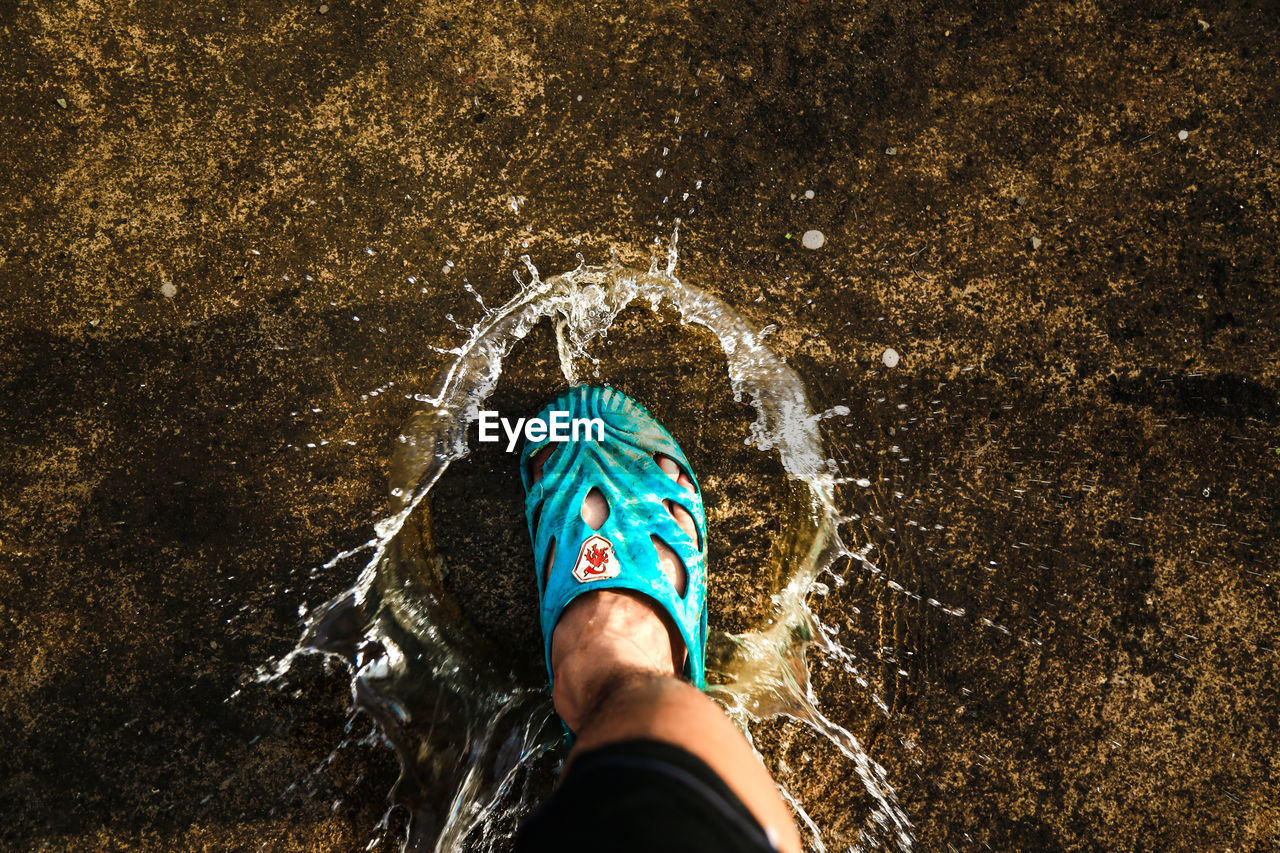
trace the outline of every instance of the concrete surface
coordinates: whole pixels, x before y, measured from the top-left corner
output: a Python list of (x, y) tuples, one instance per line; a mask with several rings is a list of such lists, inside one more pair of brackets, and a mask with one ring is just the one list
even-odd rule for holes
[[(493, 304), (513, 293), (516, 256), (527, 251), (546, 273), (610, 257), (646, 265), (653, 243), (683, 217), (681, 274), (778, 329), (771, 341), (806, 377), (818, 406), (850, 405), (851, 416), (826, 422), (841, 468), (873, 483), (844, 495), (888, 579), (967, 615), (951, 616), (851, 567), (820, 609), (862, 659), (888, 717), (848, 675), (814, 668), (829, 713), (868, 741), (917, 826), (920, 850), (1275, 850), (1280, 841), (1277, 536), (1280, 513), (1280, 222), (1280, 40), (1269, 4), (954, 3), (546, 3), (14, 2), (0, 2), (0, 610), (0, 846), (7, 850), (357, 850), (373, 836), (396, 768), (381, 747), (354, 744), (314, 772), (343, 738), (367, 735), (367, 722), (346, 727), (344, 678), (313, 667), (280, 692), (244, 684), (258, 664), (292, 646), (298, 610), (346, 587), (354, 568), (312, 574), (329, 555), (366, 539), (383, 509), (388, 444), (447, 348), (477, 313), (464, 279)], [(776, 533), (767, 460), (727, 456), (746, 428), (714, 361), (681, 363), (639, 333), (618, 376), (651, 395), (704, 474), (719, 571), (711, 586), (721, 627), (743, 626), (759, 611), (770, 579), (751, 576), (751, 555)], [(780, 724), (761, 734), (770, 761), (834, 839), (850, 839), (865, 815), (849, 769), (812, 735)], [(448, 491), (461, 519), (468, 494), (513, 504), (514, 475), (480, 459)], [(548, 396), (547, 351), (529, 342), (502, 404), (536, 406)], [(483, 601), (529, 599), (519, 585), (467, 584), (458, 587), (480, 621), (503, 623)], [(515, 564), (528, 547), (521, 527), (489, 525), (478, 543)], [(533, 623), (516, 606), (507, 624), (514, 638)], [(810, 228), (827, 238), (817, 251), (798, 245)]]

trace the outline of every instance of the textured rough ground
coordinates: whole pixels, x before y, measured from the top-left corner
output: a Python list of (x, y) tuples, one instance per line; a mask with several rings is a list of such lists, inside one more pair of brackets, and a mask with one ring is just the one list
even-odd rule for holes
[[(257, 664), (293, 643), (297, 610), (343, 588), (350, 571), (311, 573), (331, 553), (365, 539), (383, 507), (388, 444), (446, 345), (478, 314), (464, 279), (492, 303), (512, 294), (515, 257), (528, 251), (545, 272), (610, 257), (646, 265), (652, 242), (683, 216), (681, 273), (778, 329), (772, 342), (808, 378), (817, 405), (849, 404), (851, 416), (826, 422), (841, 467), (873, 483), (844, 496), (861, 520), (848, 538), (878, 543), (879, 578), (853, 565), (820, 608), (856, 652), (887, 717), (852, 677), (816, 667), (830, 715), (862, 735), (895, 782), (925, 850), (1274, 850), (1280, 840), (1277, 526), (1280, 522), (1279, 59), (1275, 14), (1244, 3), (1176, 4), (1156, 15), (1094, 3), (448, 4), (222, 2), (0, 3), (0, 665), (0, 845), (15, 850), (354, 850), (371, 838), (395, 770), (383, 749), (354, 744), (313, 774), (346, 733), (343, 678), (315, 671), (284, 693), (238, 687)], [(767, 579), (752, 576), (750, 553), (777, 532), (764, 462), (727, 456), (746, 429), (711, 359), (668, 368), (700, 390), (654, 401), (703, 470), (721, 572), (713, 582), (721, 627), (738, 627), (760, 612)], [(801, 728), (778, 725), (762, 735), (771, 762), (835, 839), (851, 839), (865, 812), (847, 766)], [(514, 478), (489, 456), (449, 494), (508, 507)], [(546, 397), (545, 352), (529, 346), (503, 400), (533, 407)], [(483, 603), (523, 593), (460, 573), (460, 593), (481, 621), (503, 619)], [(621, 379), (643, 389), (664, 363), (638, 333)], [(524, 532), (490, 526), (480, 543), (510, 561), (523, 560)], [(797, 245), (809, 227), (828, 237), (819, 252)], [(957, 610), (954, 616), (895, 591), (888, 582)], [(891, 372), (879, 363), (887, 345), (904, 356)]]

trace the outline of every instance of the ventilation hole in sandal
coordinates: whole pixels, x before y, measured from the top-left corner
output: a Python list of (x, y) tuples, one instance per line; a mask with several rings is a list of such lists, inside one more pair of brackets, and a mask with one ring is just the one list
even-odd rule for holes
[(697, 492), (692, 479), (685, 469), (671, 457), (661, 453), (654, 453), (653, 458), (664, 473), (690, 493)]
[(663, 499), (663, 505), (676, 523), (695, 543), (700, 552), (703, 546), (700, 534), (691, 512), (681, 504), (668, 499)]
[(685, 566), (679, 556), (666, 542), (656, 535), (651, 534), (651, 540), (659, 559), (660, 564), (670, 583), (681, 598), (685, 597), (687, 589), (687, 574)]
[(541, 478), (543, 469), (547, 460), (555, 448), (553, 444), (549, 444), (531, 457), (527, 463), (529, 479), (530, 484), (536, 483)]
[(556, 538), (552, 537), (542, 571), (540, 581), (540, 592), (545, 594), (549, 574), (553, 566), (555, 558), (557, 545)]
[(606, 498), (598, 487), (592, 487), (583, 500), (580, 512), (583, 521), (594, 530), (599, 530), (608, 518), (610, 514), (610, 508)]

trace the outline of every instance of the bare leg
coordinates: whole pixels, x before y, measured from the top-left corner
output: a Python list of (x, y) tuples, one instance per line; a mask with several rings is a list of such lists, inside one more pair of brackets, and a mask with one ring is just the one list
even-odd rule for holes
[(584, 594), (567, 607), (553, 634), (554, 701), (557, 711), (577, 737), (573, 754), (618, 741), (635, 738), (655, 739), (679, 746), (699, 757), (718, 774), (750, 810), (783, 853), (799, 853), (802, 845), (793, 821), (773, 781), (739, 731), (713, 700), (691, 685), (674, 677), (671, 633), (653, 606), (641, 596), (605, 591)]
[[(566, 608), (555, 629), (552, 642), (553, 698), (558, 713), (577, 737), (570, 761), (580, 752), (621, 740), (647, 738), (674, 744), (699, 757), (717, 773), (750, 810), (783, 853), (799, 853), (801, 845), (797, 829), (773, 781), (738, 730), (715, 702), (691, 685), (675, 677), (678, 661), (682, 670), (685, 652), (679, 636), (660, 609), (642, 595), (608, 590), (581, 595)], [(602, 498), (589, 497), (581, 510), (585, 521), (594, 526), (608, 510)], [(673, 555), (663, 555), (663, 566), (675, 584), (684, 584), (683, 567)], [(682, 509), (672, 510), (677, 522), (692, 532), (692, 521)], [(671, 476), (684, 480), (672, 464)]]

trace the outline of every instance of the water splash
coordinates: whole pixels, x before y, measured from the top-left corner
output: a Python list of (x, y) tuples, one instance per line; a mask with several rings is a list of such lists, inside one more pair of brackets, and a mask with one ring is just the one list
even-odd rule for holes
[[(562, 373), (571, 384), (581, 381), (574, 363), (591, 358), (586, 349), (632, 303), (675, 310), (683, 324), (702, 326), (714, 334), (723, 350), (735, 400), (748, 400), (756, 412), (748, 441), (762, 452), (776, 452), (786, 473), (787, 525), (770, 554), (774, 576), (786, 579), (772, 597), (773, 610), (765, 626), (742, 634), (713, 636), (709, 645), (710, 692), (749, 736), (751, 723), (780, 715), (810, 726), (849, 758), (873, 805), (858, 848), (912, 849), (912, 827), (883, 771), (853, 734), (823, 715), (809, 677), (805, 656), (811, 644), (855, 672), (852, 655), (815, 618), (807, 599), (836, 560), (848, 555), (865, 565), (866, 553), (852, 551), (841, 541), (835, 491), (838, 483), (823, 448), (817, 423), (839, 411), (814, 414), (799, 376), (761, 342), (766, 336), (727, 304), (676, 277), (676, 239), (672, 240), (663, 270), (656, 259), (646, 273), (619, 266), (586, 266), (543, 280), (528, 257), (521, 258), (528, 278), (515, 274), (521, 290), (501, 308), (487, 309), (426, 392), (414, 396), (424, 407), (407, 420), (396, 442), (390, 477), (390, 515), (375, 526), (375, 538), (330, 560), (328, 568), (365, 551), (371, 554), (353, 587), (310, 613), (298, 648), (261, 677), (271, 681), (298, 655), (321, 652), (349, 663), (354, 704), (373, 718), (400, 759), (401, 773), (391, 799), (409, 811), (406, 850), (499, 850), (555, 776), (560, 733), (545, 685), (523, 683), (471, 627), (442, 583), (444, 565), (434, 546), (426, 497), (450, 464), (468, 454), (466, 431), (495, 387), (508, 351), (544, 318), (553, 321)], [(819, 829), (790, 792), (783, 792), (811, 832), (814, 849), (826, 850)]]

